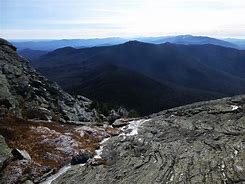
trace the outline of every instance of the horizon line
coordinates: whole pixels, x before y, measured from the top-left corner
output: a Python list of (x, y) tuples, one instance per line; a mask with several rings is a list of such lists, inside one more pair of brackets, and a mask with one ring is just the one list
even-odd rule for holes
[(53, 37), (55, 38), (8, 38), (0, 37), (1, 38), (8, 40), (15, 41), (42, 41), (59, 40), (82, 40), (99, 39), (131, 39), (146, 38), (150, 38), (167, 37), (185, 36), (202, 37), (208, 37), (218, 39), (245, 39), (245, 37), (239, 36), (212, 36), (206, 35), (184, 34), (175, 34), (171, 35), (154, 35), (150, 36), (145, 35), (137, 36), (113, 36), (105, 37), (101, 36), (97, 37), (90, 36), (92, 37), (81, 37), (67, 38), (63, 37), (57, 38)]

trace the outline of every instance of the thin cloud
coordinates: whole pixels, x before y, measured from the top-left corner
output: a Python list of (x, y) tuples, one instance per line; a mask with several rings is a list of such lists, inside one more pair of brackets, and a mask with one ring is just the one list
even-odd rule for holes
[[(8, 38), (35, 37), (41, 38), (78, 37), (87, 37), (116, 36), (148, 35), (152, 36), (175, 34), (194, 34), (203, 35), (205, 34), (219, 36), (229, 35), (242, 37), (242, 34), (245, 38), (244, 24), (245, 20), (245, 1), (241, 0), (153, 0), (99, 0), (69, 0), (71, 1), (63, 0), (8, 0), (0, 4), (1, 8), (0, 15), (1, 20), (0, 23), (1, 34)], [(58, 34), (52, 34), (57, 31)]]

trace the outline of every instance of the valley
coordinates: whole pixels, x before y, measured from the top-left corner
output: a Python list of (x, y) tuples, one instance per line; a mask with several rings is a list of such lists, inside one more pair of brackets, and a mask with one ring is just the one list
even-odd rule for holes
[[(143, 183), (203, 183), (241, 183), (245, 182), (244, 169), (244, 128), (245, 97), (241, 95), (209, 101), (204, 101), (235, 94), (243, 94), (243, 51), (211, 45), (192, 46), (166, 44), (160, 45), (148, 44), (134, 41), (119, 45), (98, 47), (82, 49), (68, 48), (59, 49), (41, 56), (39, 60), (30, 62), (45, 76), (56, 81), (58, 85), (35, 71), (27, 60), (16, 53), (17, 48), (5, 40), (1, 39), (0, 44), (0, 107), (0, 183), (47, 184), (76, 183)], [(220, 65), (218, 58), (222, 58), (226, 65)], [(81, 95), (85, 95), (98, 101), (93, 101)], [(204, 81), (199, 86), (197, 81)], [(192, 54), (188, 58), (185, 54)], [(197, 101), (202, 101), (197, 103), (189, 104)], [(60, 89), (60, 85), (66, 90)]]
[(167, 44), (150, 44), (137, 41), (131, 41), (118, 45), (77, 49), (69, 47), (58, 49), (43, 56), (38, 60), (31, 61), (32, 66), (49, 79), (55, 81), (66, 91), (74, 95), (82, 95), (99, 102), (111, 104), (115, 106), (123, 106), (129, 109), (135, 110), (141, 115), (146, 115), (166, 109), (195, 102), (214, 99), (241, 94), (245, 93), (245, 76), (244, 65), (245, 51), (213, 45), (184, 45), (165, 43)]

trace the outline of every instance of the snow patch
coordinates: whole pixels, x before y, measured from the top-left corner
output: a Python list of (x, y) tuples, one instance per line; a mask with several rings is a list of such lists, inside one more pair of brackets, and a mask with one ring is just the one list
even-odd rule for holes
[(55, 174), (46, 179), (45, 181), (40, 183), (41, 184), (50, 184), (60, 176), (68, 171), (71, 167), (69, 164), (68, 166), (66, 166), (62, 168)]
[[(60, 176), (64, 174), (70, 169), (71, 169), (71, 165), (67, 165), (69, 166), (65, 166), (62, 168), (55, 174), (49, 177), (44, 181), (39, 184), (50, 184)], [(95, 152), (96, 153), (94, 157), (92, 158), (95, 159), (102, 159), (102, 157), (101, 157), (104, 145), (103, 144), (108, 140), (110, 139), (108, 138), (103, 139), (100, 143), (100, 147), (97, 151), (96, 149)], [(86, 165), (86, 163), (84, 164), (80, 164), (81, 168), (82, 167)]]
[(129, 122), (129, 124), (122, 128), (120, 129), (124, 132), (119, 135), (120, 137), (120, 135), (123, 136), (133, 136), (138, 134), (138, 130), (141, 125), (145, 122), (149, 121), (151, 119), (140, 119), (142, 120), (138, 120)]
[(240, 107), (238, 106), (234, 105), (230, 106), (232, 107), (232, 111), (236, 110)]
[[(142, 119), (140, 120), (132, 121), (126, 126), (120, 129), (124, 132), (120, 134), (118, 135), (120, 136), (125, 136), (123, 137), (137, 135), (139, 126), (143, 124), (145, 122), (151, 120), (149, 119)], [(71, 165), (67, 165), (69, 166), (65, 166), (62, 168), (55, 174), (49, 177), (44, 181), (39, 184), (50, 184), (60, 176), (67, 172), (70, 168), (71, 170)], [(95, 150), (95, 157), (94, 155), (93, 159), (102, 159), (101, 155), (102, 155), (103, 150), (104, 146), (104, 143), (110, 139), (110, 137), (108, 138), (104, 138), (100, 143), (100, 148), (97, 150)], [(38, 130), (39, 131), (43, 132), (47, 132), (58, 133), (56, 132), (51, 132), (53, 131), (46, 127), (44, 129), (43, 127)], [(79, 135), (83, 136), (85, 134), (81, 133), (80, 129), (77, 129), (78, 133), (80, 131), (81, 134)], [(86, 163), (84, 164), (80, 164), (81, 168), (82, 167), (86, 165)], [(83, 129), (82, 132), (84, 131)]]
[(101, 157), (104, 146), (103, 144), (108, 140), (110, 139), (108, 138), (106, 138), (102, 140), (100, 144), (100, 148), (97, 150), (95, 150), (95, 156), (92, 158), (97, 159), (102, 159), (102, 157)]
[(234, 149), (234, 153), (236, 157), (238, 154), (238, 150)]
[(221, 173), (224, 179), (224, 183), (226, 184), (228, 179), (227, 178), (225, 171), (225, 164), (223, 160), (220, 167)]
[(174, 181), (174, 175), (171, 175), (170, 181), (172, 181), (170, 182)]

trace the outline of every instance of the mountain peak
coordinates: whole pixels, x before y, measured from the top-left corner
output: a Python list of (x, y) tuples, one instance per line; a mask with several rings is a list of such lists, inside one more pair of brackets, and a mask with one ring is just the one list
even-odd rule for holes
[(131, 40), (127, 42), (126, 42), (120, 45), (127, 47), (134, 46), (132, 47), (144, 46), (149, 45), (153, 45), (150, 43), (148, 43), (136, 40)]
[(176, 37), (188, 38), (195, 37), (195, 36), (188, 34), (184, 35), (180, 35)]
[(144, 42), (141, 42), (137, 40), (131, 40), (123, 44), (127, 45), (131, 45), (140, 44), (144, 44)]

